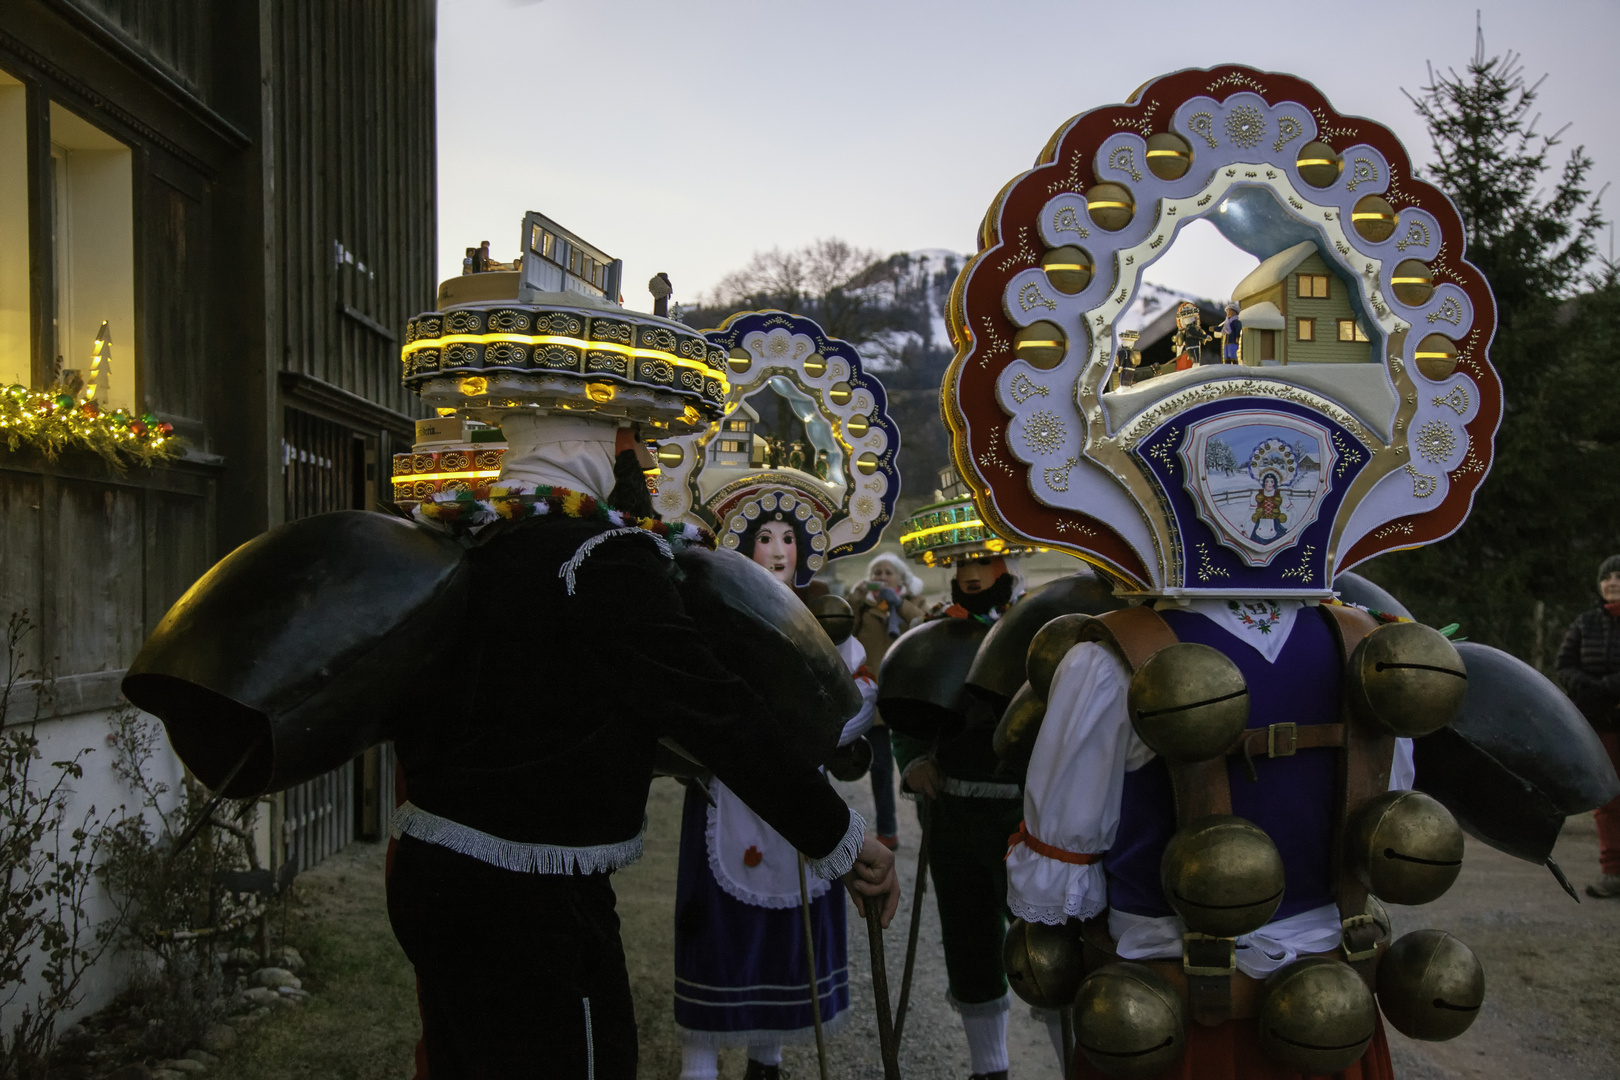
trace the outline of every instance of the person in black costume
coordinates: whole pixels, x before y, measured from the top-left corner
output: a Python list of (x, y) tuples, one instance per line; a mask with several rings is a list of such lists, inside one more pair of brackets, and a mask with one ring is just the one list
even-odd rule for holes
[(812, 873), (844, 880), (857, 901), (883, 895), (885, 925), (899, 900), (891, 853), (874, 841), (813, 765), (784, 743), (760, 698), (716, 660), (683, 608), (670, 575), (666, 535), (610, 517), (597, 500), (614, 487), (615, 425), (602, 419), (518, 414), (502, 424), (511, 447), (492, 497), (505, 500), (501, 522), (485, 527), (469, 554), (474, 575), (468, 637), (445, 643), (443, 673), (423, 682), (443, 710), (438, 723), (396, 743), (411, 793), (392, 825), (400, 841), (388, 885), (390, 922), (418, 976), (427, 1060), (432, 1079), (538, 1076), (616, 1080), (636, 1075), (638, 1041), (610, 873), (639, 857), (656, 740), (676, 738), (808, 858)]

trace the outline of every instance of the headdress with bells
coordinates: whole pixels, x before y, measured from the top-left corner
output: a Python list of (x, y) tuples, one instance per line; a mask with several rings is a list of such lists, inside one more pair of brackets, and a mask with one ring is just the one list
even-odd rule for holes
[[(955, 460), (985, 522), (1003, 534), (1067, 550), (1103, 569), (1122, 591), (1161, 596), (1328, 597), (1335, 575), (1381, 552), (1438, 541), (1460, 526), (1489, 467), (1502, 404), (1500, 383), (1486, 356), (1496, 316), (1484, 276), (1461, 258), (1465, 238), (1459, 213), (1438, 189), (1415, 178), (1408, 155), (1387, 127), (1337, 113), (1317, 89), (1297, 78), (1232, 67), (1178, 72), (1147, 83), (1129, 102), (1083, 113), (1059, 130), (1034, 168), (1011, 181), (985, 220), (980, 250), (956, 283), (948, 314), (957, 351), (941, 394)], [(1241, 301), (1284, 318), (1281, 331), (1246, 323), (1240, 363), (1178, 371), (1110, 390), (1117, 328), (1147, 273), (1187, 222), (1204, 218), (1279, 278)], [(1257, 531), (1253, 521), (1261, 471), (1278, 479), (1287, 526)], [(1287, 310), (1303, 293), (1285, 279), (1309, 258), (1311, 302)], [(1261, 447), (1286, 447), (1294, 468), (1251, 460)]]
[[(900, 433), (888, 415), (885, 389), (864, 367), (853, 345), (829, 336), (811, 319), (776, 311), (739, 313), (704, 337), (724, 357), (731, 383), (722, 420), (704, 432), (664, 440), (657, 451), (662, 474), (653, 506), (668, 521), (683, 519), (712, 529), (725, 547), (738, 548), (763, 520), (788, 520), (803, 539), (795, 584), (803, 586), (832, 559), (865, 553), (878, 543), (900, 491), (896, 461)], [(778, 397), (798, 421), (803, 436), (768, 439), (756, 431), (762, 404), (776, 405)]]

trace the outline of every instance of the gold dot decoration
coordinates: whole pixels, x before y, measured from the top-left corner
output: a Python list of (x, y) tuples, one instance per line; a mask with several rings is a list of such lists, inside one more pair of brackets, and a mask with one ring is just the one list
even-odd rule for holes
[(1079, 246), (1065, 245), (1048, 251), (1042, 261), (1042, 267), (1051, 285), (1058, 291), (1067, 295), (1074, 295), (1083, 291), (1090, 283), (1094, 274), (1094, 265), (1089, 253)]
[(1062, 362), (1067, 350), (1067, 334), (1056, 324), (1046, 320), (1041, 320), (1019, 331), (1014, 340), (1015, 356), (1042, 370), (1050, 370)]
[(1352, 210), (1351, 219), (1352, 226), (1361, 237), (1370, 242), (1381, 242), (1393, 235), (1397, 225), (1397, 214), (1390, 203), (1379, 195), (1367, 195), (1357, 201)]
[(1418, 453), (1428, 462), (1439, 463), (1452, 455), (1456, 446), (1456, 437), (1450, 425), (1441, 420), (1431, 420), (1422, 425), (1416, 433), (1414, 443)]

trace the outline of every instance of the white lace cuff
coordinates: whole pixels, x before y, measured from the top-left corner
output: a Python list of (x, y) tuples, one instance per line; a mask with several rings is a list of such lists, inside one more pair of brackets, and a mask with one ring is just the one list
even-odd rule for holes
[(850, 825), (840, 842), (831, 853), (820, 859), (807, 859), (807, 869), (817, 877), (831, 881), (841, 878), (851, 870), (865, 841), (866, 821), (853, 809), (849, 809)]
[(1010, 853), (1006, 861), (1008, 877), (1008, 907), (1015, 915), (1028, 921), (1057, 925), (1070, 918), (1090, 919), (1107, 909), (1107, 888), (1106, 875), (1101, 863), (1078, 865), (1051, 859), (1020, 846)]

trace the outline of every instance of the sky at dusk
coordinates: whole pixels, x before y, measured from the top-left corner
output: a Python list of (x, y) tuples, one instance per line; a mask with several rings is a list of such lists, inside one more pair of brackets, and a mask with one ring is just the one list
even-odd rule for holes
[[(522, 213), (538, 209), (625, 263), (625, 302), (634, 309), (651, 307), (644, 283), (657, 270), (670, 273), (677, 301), (692, 302), (757, 250), (792, 248), (829, 235), (884, 253), (937, 247), (970, 253), (987, 204), (1007, 181), (1030, 166), (1053, 131), (1077, 113), (1124, 100), (1140, 83), (1173, 70), (1235, 62), (1312, 80), (1341, 112), (1372, 117), (1392, 128), (1420, 164), (1431, 157), (1425, 132), (1404, 93), (1427, 83), (1426, 63), (1461, 68), (1474, 50), (1476, 8), (1483, 19), (1487, 54), (1517, 50), (1531, 81), (1547, 73), (1539, 98), (1543, 133), (1572, 122), (1558, 156), (1579, 143), (1596, 159), (1595, 188), (1620, 175), (1619, 3), (1614, 0), (1460, 3), (1107, 4), (1032, 0), (1016, 5), (962, 0), (537, 0), (440, 0), (438, 28), (439, 276), (459, 274), (463, 248), (488, 238), (496, 258), (514, 258)], [(1223, 298), (1256, 261), (1231, 248), (1208, 226), (1188, 230), (1148, 278), (1199, 295)]]

